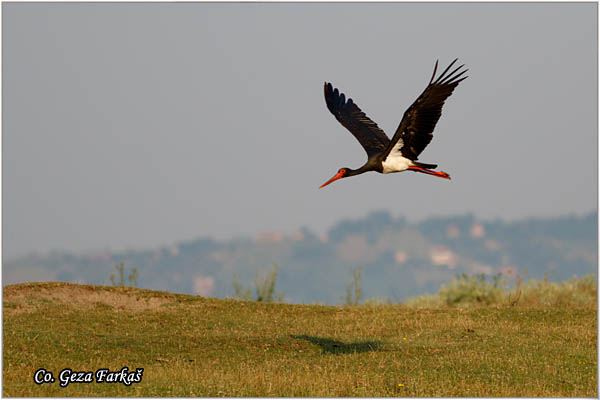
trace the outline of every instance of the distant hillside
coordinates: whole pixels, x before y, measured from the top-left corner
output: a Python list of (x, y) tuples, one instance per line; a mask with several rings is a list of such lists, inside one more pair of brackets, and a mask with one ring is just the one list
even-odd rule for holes
[(79, 254), (56, 252), (40, 255), (31, 255), (3, 263), (3, 284), (30, 281), (60, 281), (110, 285), (110, 274), (116, 274), (115, 265), (124, 263), (126, 277), (134, 267), (138, 272), (138, 286), (142, 288), (224, 297), (233, 295), (232, 278), (234, 274), (245, 284), (252, 283), (257, 272), (264, 274), (272, 269), (274, 263), (279, 264), (277, 291), (284, 292), (286, 301), (311, 303), (316, 301), (332, 304), (339, 303), (352, 277), (351, 268), (363, 267), (364, 297), (389, 297), (392, 302), (427, 292), (436, 292), (441, 284), (462, 273), (494, 275), (501, 272), (510, 278), (525, 269), (529, 278), (542, 278), (547, 274), (550, 281), (560, 281), (597, 272), (597, 212), (580, 217), (534, 218), (513, 222), (479, 220), (471, 215), (430, 218), (413, 224), (380, 210), (358, 219), (341, 221), (330, 229), (326, 235), (318, 236), (305, 227), (291, 235), (275, 232), (258, 234), (253, 238), (239, 238), (221, 241), (205, 238), (146, 251), (106, 252)]

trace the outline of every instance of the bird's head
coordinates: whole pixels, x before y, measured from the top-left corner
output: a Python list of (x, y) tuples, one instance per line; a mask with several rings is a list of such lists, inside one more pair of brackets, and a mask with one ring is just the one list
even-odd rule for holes
[(343, 178), (347, 176), (350, 170), (349, 168), (340, 168), (336, 174), (330, 179), (318, 188), (322, 188), (339, 179)]

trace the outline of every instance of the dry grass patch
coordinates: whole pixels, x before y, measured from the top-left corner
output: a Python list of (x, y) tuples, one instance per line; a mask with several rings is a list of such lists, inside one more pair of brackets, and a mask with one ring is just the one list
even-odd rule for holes
[(35, 311), (43, 304), (63, 304), (73, 307), (91, 309), (101, 306), (131, 311), (140, 311), (157, 308), (167, 303), (172, 303), (176, 301), (176, 296), (163, 292), (136, 289), (129, 287), (119, 287), (84, 285), (77, 285), (61, 282), (46, 282), (42, 283), (29, 283), (6, 286), (3, 290), (3, 297), (4, 311), (10, 314)]

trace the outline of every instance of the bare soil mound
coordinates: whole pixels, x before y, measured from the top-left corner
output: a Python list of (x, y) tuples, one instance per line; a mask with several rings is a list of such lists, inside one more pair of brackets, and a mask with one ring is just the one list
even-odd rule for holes
[(155, 309), (169, 303), (177, 302), (177, 297), (186, 295), (177, 295), (159, 291), (145, 290), (128, 287), (95, 286), (60, 282), (43, 282), (41, 283), (27, 283), (10, 285), (3, 287), (3, 298), (4, 312), (10, 314), (14, 313), (31, 312), (37, 309), (39, 304), (51, 302), (56, 303), (68, 304), (77, 308), (89, 309), (104, 305), (118, 309), (136, 311)]

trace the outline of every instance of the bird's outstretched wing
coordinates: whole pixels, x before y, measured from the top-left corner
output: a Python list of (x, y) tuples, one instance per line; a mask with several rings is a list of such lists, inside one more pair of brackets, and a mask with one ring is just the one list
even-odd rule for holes
[(436, 62), (433, 74), (429, 84), (424, 91), (406, 111), (397, 129), (385, 154), (386, 156), (395, 151), (400, 151), (402, 156), (412, 160), (416, 160), (420, 154), (430, 142), (433, 136), (433, 130), (440, 117), (445, 100), (451, 95), (458, 84), (468, 76), (460, 78), (468, 69), (460, 71), (464, 65), (459, 66), (451, 72), (446, 74), (458, 59), (455, 59), (442, 73), (434, 82), (438, 64), (437, 60)]
[(331, 83), (326, 82), (324, 86), (324, 94), (327, 107), (340, 123), (352, 133), (360, 143), (365, 150), (369, 158), (375, 154), (384, 152), (387, 148), (390, 141), (386, 134), (368, 117), (361, 110), (349, 97), (346, 101), (345, 95), (332, 87)]

